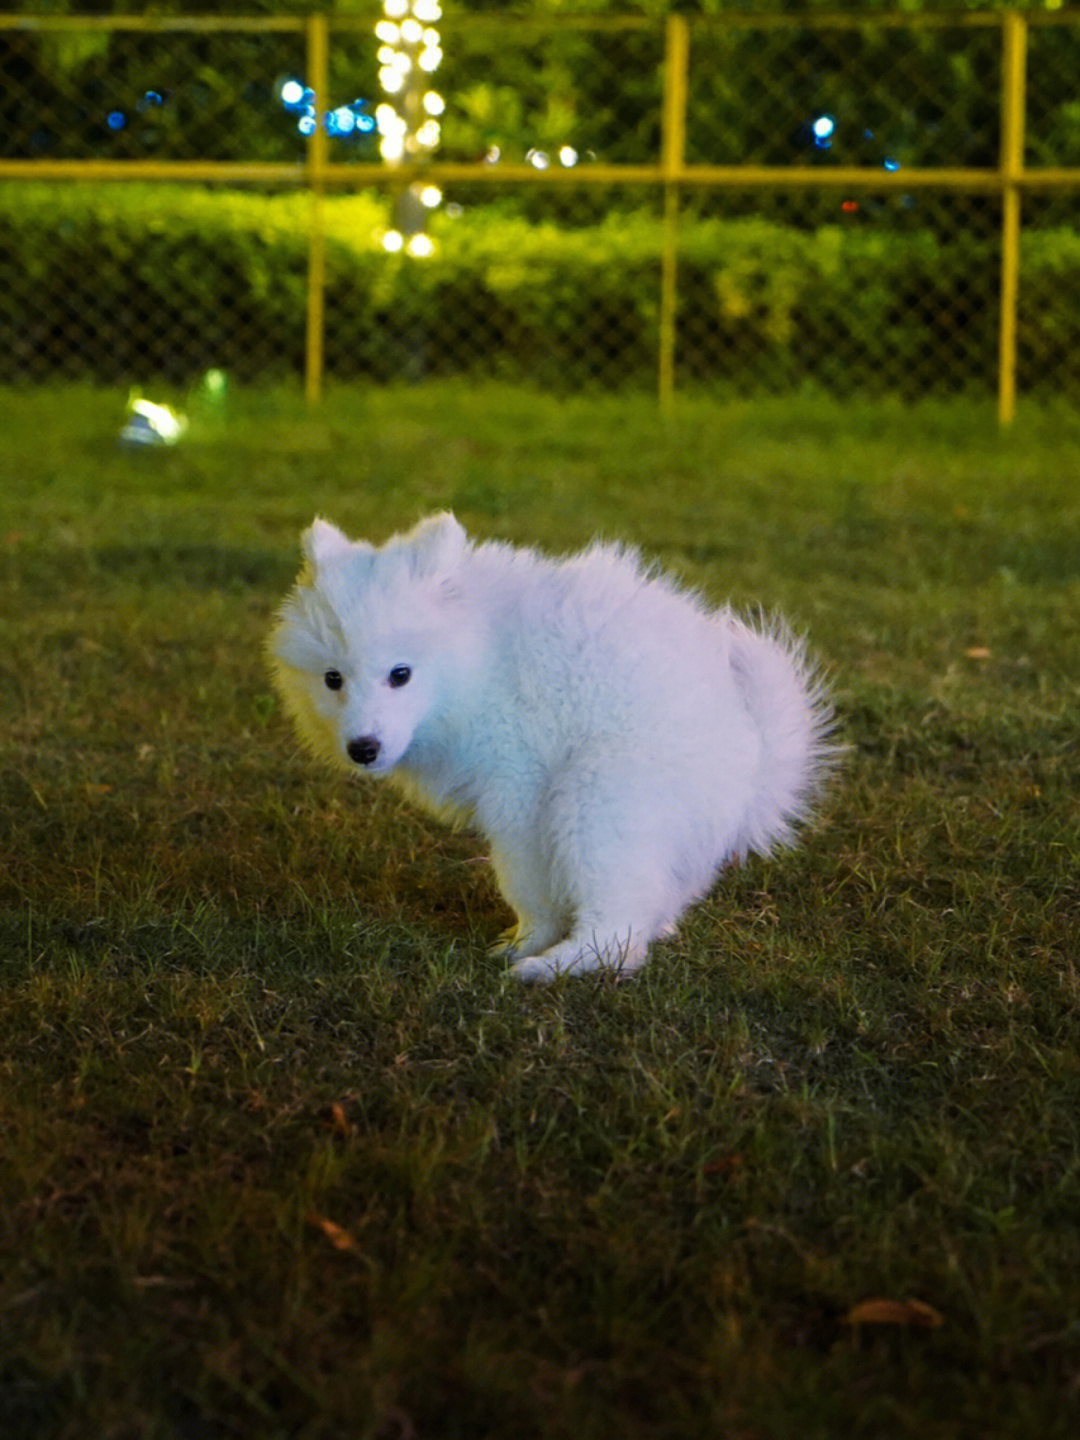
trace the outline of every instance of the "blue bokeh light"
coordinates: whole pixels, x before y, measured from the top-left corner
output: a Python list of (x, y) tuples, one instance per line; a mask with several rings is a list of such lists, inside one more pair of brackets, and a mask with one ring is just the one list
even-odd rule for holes
[(328, 135), (340, 137), (348, 136), (356, 129), (357, 117), (350, 106), (341, 106), (328, 113), (326, 117), (326, 127)]
[(355, 116), (355, 129), (361, 134), (373, 134), (377, 128), (377, 123), (373, 114), (367, 112), (367, 108), (370, 102), (366, 98), (358, 97), (351, 102), (350, 108)]
[(295, 113), (313, 109), (315, 100), (314, 90), (304, 85), (302, 81), (294, 77), (290, 77), (282, 82), (279, 89), (279, 97), (284, 108), (288, 111)]
[[(350, 102), (327, 111), (321, 117), (326, 132), (331, 138), (354, 141), (362, 137), (373, 135), (377, 130), (377, 122), (368, 109), (371, 102), (363, 97), (358, 97)], [(320, 118), (314, 90), (295, 77), (287, 77), (277, 85), (276, 92), (283, 108), (296, 118), (297, 130), (303, 137), (310, 137), (318, 129)]]

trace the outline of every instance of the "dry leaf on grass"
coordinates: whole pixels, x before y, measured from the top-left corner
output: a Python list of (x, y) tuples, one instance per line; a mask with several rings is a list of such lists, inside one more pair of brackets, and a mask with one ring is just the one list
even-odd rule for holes
[(943, 1323), (943, 1315), (933, 1307), (916, 1299), (900, 1301), (883, 1298), (873, 1298), (858, 1303), (850, 1309), (844, 1318), (845, 1323), (852, 1325), (897, 1325), (920, 1329), (935, 1329)]
[(336, 1133), (347, 1135), (351, 1134), (354, 1128), (347, 1118), (343, 1105), (339, 1102), (333, 1102), (330, 1107), (330, 1126)]
[(351, 1250), (355, 1248), (355, 1239), (350, 1233), (332, 1221), (313, 1212), (309, 1212), (306, 1217), (307, 1221), (321, 1230), (330, 1243), (340, 1250)]

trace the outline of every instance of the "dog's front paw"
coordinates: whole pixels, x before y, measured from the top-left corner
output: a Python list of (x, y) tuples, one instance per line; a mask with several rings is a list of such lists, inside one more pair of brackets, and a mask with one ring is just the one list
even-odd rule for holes
[(517, 959), (510, 971), (517, 978), (529, 982), (547, 983), (564, 974), (581, 974), (603, 967), (606, 963), (603, 955), (591, 946), (583, 947), (571, 940), (564, 940), (545, 949), (540, 953), (529, 954)]
[(535, 955), (519, 959), (510, 967), (510, 973), (516, 978), (524, 982), (549, 983), (562, 973), (566, 973), (569, 967), (560, 965), (556, 959), (550, 959), (544, 955)]

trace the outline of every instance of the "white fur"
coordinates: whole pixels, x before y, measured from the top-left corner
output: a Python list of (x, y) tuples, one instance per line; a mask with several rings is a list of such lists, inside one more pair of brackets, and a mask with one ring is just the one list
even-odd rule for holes
[[(705, 893), (725, 862), (787, 842), (813, 800), (830, 761), (829, 710), (799, 646), (782, 631), (753, 629), (726, 610), (712, 611), (668, 580), (645, 573), (635, 553), (600, 544), (561, 562), (498, 543), (472, 544), (454, 517), (444, 513), (376, 549), (319, 520), (304, 534), (305, 569), (282, 609), (270, 646), (277, 685), (303, 737), (314, 750), (352, 770), (388, 776), (436, 814), (475, 824), (489, 841), (498, 884), (518, 919), (503, 944), (517, 976), (534, 980), (606, 966), (629, 972), (644, 964), (651, 941), (672, 932), (682, 912)], [(379, 748), (371, 763), (354, 763), (346, 747), (360, 739)], [(392, 670), (411, 667), (407, 683), (389, 683)], [(327, 688), (326, 672), (341, 676), (341, 688)]]

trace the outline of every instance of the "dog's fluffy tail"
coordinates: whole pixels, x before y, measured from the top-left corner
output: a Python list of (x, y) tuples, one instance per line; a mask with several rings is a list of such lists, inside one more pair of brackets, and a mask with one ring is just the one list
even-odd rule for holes
[(731, 641), (731, 663), (763, 745), (751, 802), (742, 830), (738, 850), (768, 854), (775, 846), (791, 842), (795, 827), (807, 818), (842, 750), (833, 740), (834, 715), (820, 673), (808, 659), (802, 642), (780, 621), (770, 621), (757, 630), (736, 620)]

